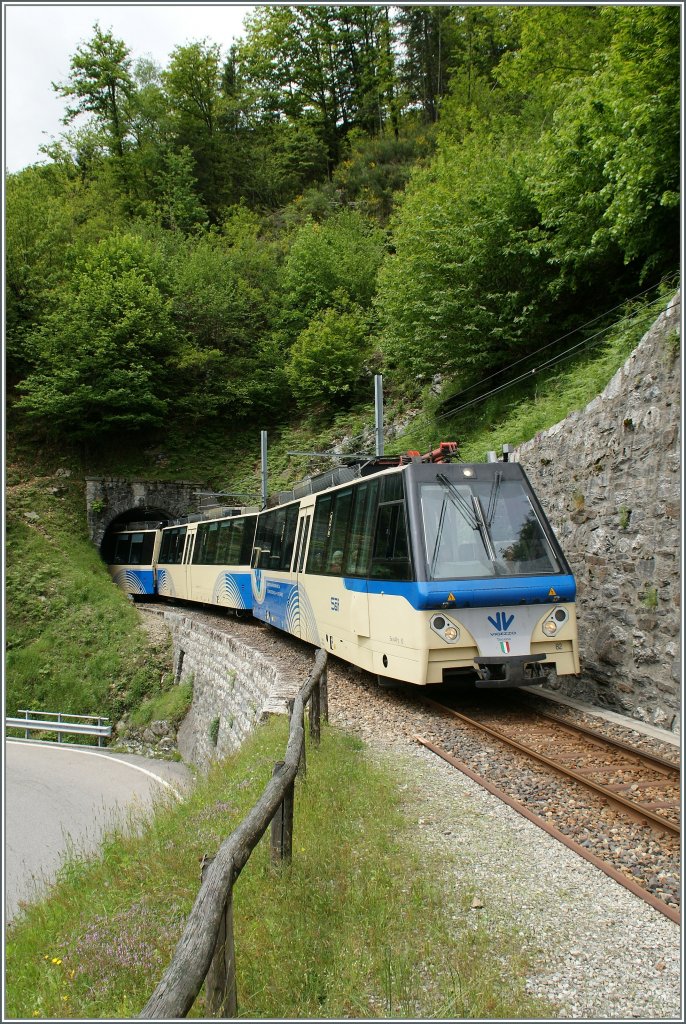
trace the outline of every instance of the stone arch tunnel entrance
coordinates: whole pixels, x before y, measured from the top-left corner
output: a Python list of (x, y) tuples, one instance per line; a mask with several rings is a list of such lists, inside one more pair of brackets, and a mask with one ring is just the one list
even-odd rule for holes
[(86, 482), (86, 496), (88, 529), (91, 540), (101, 550), (105, 537), (114, 530), (135, 523), (147, 522), (155, 525), (195, 512), (198, 504), (198, 492), (207, 487), (203, 483), (190, 481), (164, 482), (115, 478), (87, 477)]

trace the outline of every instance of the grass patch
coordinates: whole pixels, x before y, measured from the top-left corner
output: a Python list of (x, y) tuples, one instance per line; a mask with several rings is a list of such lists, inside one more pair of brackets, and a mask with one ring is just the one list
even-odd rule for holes
[(130, 725), (137, 727), (145, 726), (153, 721), (168, 721), (171, 725), (178, 727), (191, 707), (193, 696), (193, 682), (190, 678), (155, 697), (144, 700), (140, 707), (134, 709), (129, 718)]
[[(514, 933), (490, 932), (468, 909), (468, 887), (449, 904), (465, 907), (461, 920), (446, 917), (444, 885), (413, 847), (394, 773), (370, 762), (360, 741), (325, 727), (320, 749), (308, 749), (308, 778), (296, 787), (293, 864), (278, 871), (270, 865), (267, 836), (260, 844), (237, 882), (234, 899), (239, 1015), (249, 1018), (526, 1018), (547, 1016), (547, 1008), (524, 993), (524, 965)], [(48, 900), (29, 908), (9, 930), (6, 948), (6, 1008), (9, 1017), (116, 1018), (138, 1015), (170, 959), (199, 887), (199, 862), (205, 852), (211, 855), (259, 797), (285, 747), (287, 722), (279, 717), (262, 726), (235, 756), (214, 766), (182, 805), (162, 804), (137, 837), (113, 832), (98, 859), (68, 862)], [(205, 1003), (201, 994), (190, 1016), (204, 1017)]]

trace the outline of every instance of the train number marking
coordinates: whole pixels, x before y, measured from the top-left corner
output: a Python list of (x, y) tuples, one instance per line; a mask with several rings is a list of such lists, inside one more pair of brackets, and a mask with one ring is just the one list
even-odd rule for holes
[(330, 599), (331, 611), (336, 612), (340, 611), (340, 599), (337, 597), (331, 597)]

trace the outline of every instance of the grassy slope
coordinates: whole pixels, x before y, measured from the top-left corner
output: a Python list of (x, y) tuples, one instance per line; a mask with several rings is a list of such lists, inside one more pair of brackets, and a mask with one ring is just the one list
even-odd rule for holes
[(6, 712), (13, 713), (19, 708), (110, 716), (114, 719), (161, 688), (163, 675), (170, 672), (171, 652), (168, 646), (152, 648), (131, 603), (112, 584), (86, 532), (84, 483), (74, 470), (68, 479), (54, 474), (61, 464), (44, 455), (27, 459), (9, 444), (6, 478), (6, 639)]

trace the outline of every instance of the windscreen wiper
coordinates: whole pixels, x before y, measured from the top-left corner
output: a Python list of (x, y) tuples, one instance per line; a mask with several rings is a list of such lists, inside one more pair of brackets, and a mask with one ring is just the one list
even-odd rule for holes
[(496, 473), (492, 484), (486, 516), (486, 523), (489, 528), (491, 527), (495, 514), (496, 506), (502, 478), (502, 474), (498, 471)]
[(443, 474), (438, 473), (437, 480), (441, 483), (450, 499), (472, 530), (480, 530), (480, 523), (466, 499), (462, 496), (453, 483)]

